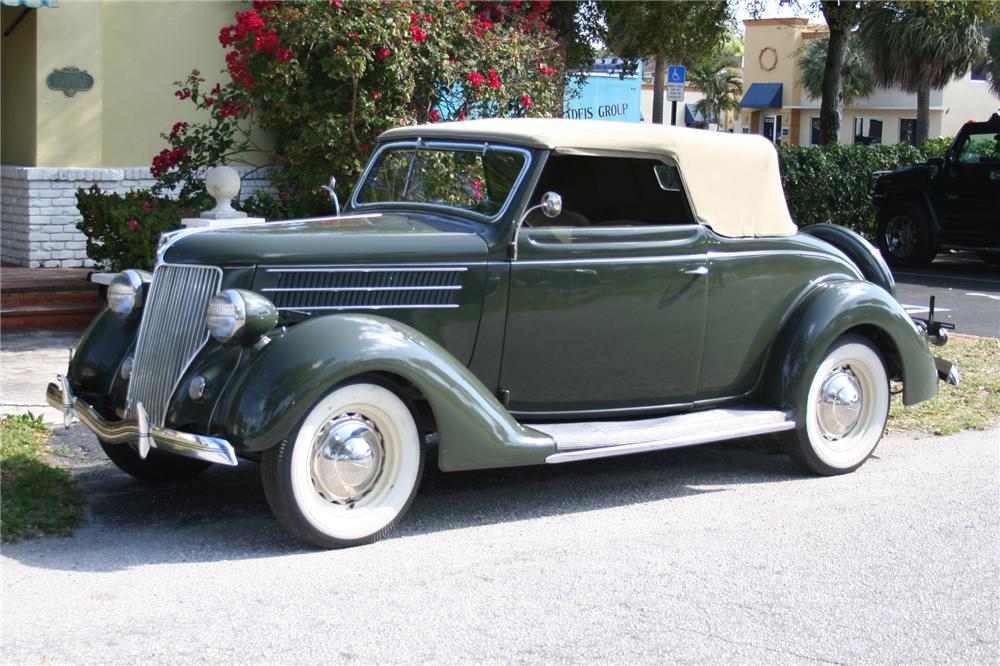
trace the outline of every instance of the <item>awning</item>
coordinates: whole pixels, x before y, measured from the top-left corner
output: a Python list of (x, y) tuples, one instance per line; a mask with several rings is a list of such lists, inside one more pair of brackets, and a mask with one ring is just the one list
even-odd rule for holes
[(44, 7), (55, 8), (60, 6), (58, 0), (0, 0), (0, 1), (4, 5), (15, 7), (39, 8)]
[(740, 103), (740, 108), (778, 109), (782, 107), (782, 83), (752, 83)]
[(711, 116), (707, 122), (704, 115), (696, 109), (696, 104), (685, 104), (684, 114), (685, 113), (685, 125), (700, 124), (710, 122), (715, 122), (715, 118)]

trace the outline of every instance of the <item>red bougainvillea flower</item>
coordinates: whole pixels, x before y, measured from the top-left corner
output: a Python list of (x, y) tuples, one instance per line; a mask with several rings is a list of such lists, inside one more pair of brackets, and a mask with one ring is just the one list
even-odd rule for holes
[(183, 122), (178, 122), (173, 125), (169, 135), (170, 139), (176, 139), (178, 136), (186, 131), (189, 123)]
[(524, 109), (527, 110), (531, 108), (533, 104), (533, 99), (530, 94), (525, 94), (518, 99)]
[(150, 170), (154, 178), (157, 178), (171, 168), (177, 165), (181, 159), (191, 149), (185, 146), (176, 150), (164, 149), (153, 158)]
[(192, 95), (192, 91), (186, 88), (179, 90), (175, 91), (175, 96), (182, 100), (189, 99)]
[(414, 43), (422, 43), (427, 41), (427, 36), (425, 32), (421, 27), (417, 26), (410, 26), (412, 37)]
[(286, 191), (283, 191), (279, 192), (279, 198), (284, 201), (287, 201), (290, 197), (289, 193)]
[(343, 5), (343, 0), (330, 0), (330, 6), (336, 9), (341, 9)]
[(502, 85), (500, 78), (495, 70), (490, 70), (488, 73), (488, 87), (493, 88), (500, 88)]
[(485, 81), (486, 77), (485, 77), (477, 71), (473, 71), (466, 76), (466, 77), (473, 87), (474, 88), (478, 89), (483, 82)]
[(137, 220), (133, 218), (128, 220), (127, 224), (130, 230), (134, 231), (138, 228), (139, 224)]
[(472, 178), (470, 181), (471, 194), (474, 199), (478, 200), (482, 199), (483, 195), (482, 190), (482, 181), (478, 178)]
[(212, 89), (209, 94), (215, 95), (219, 95), (221, 91), (221, 86), (218, 82)]
[(375, 100), (377, 100), (383, 97), (383, 93), (382, 93), (378, 91), (373, 91), (370, 93), (370, 97)]
[(275, 57), (278, 62), (283, 64), (289, 60), (293, 56), (293, 52), (289, 49), (284, 47), (280, 47), (275, 50)]
[(464, 113), (459, 113), (456, 118), (458, 121), (462, 121), (465, 120), (466, 117)]
[(387, 58), (391, 55), (391, 50), (385, 47), (383, 47), (377, 51), (376, 56), (377, 60), (383, 60)]
[(555, 69), (544, 65), (539, 68), (540, 73), (547, 75), (554, 75), (559, 71)]
[(440, 112), (436, 109), (432, 109), (428, 114), (428, 118), (431, 123), (437, 122), (441, 120), (441, 116)]
[(420, 17), (419, 16), (416, 12), (410, 12), (410, 21), (412, 25), (414, 25), (418, 23)]
[(148, 214), (152, 211), (153, 207), (151, 202), (146, 200), (143, 204), (143, 213)]

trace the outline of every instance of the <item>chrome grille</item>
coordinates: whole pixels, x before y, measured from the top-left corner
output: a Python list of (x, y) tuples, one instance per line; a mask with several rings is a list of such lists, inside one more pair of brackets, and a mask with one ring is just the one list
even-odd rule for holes
[(308, 312), (317, 311), (401, 309), (418, 308), (457, 308), (462, 275), (468, 268), (458, 267), (309, 268), (268, 269), (268, 273), (277, 273), (276, 286), (263, 288), (262, 292), (275, 303), (279, 310)]
[(152, 424), (163, 426), (168, 404), (177, 383), (191, 361), (209, 338), (205, 323), (205, 313), (209, 301), (219, 290), (222, 272), (216, 267), (161, 264), (156, 268), (147, 298), (139, 331), (131, 379), (128, 389), (128, 406), (125, 417), (132, 419), (136, 418), (136, 404), (142, 402)]

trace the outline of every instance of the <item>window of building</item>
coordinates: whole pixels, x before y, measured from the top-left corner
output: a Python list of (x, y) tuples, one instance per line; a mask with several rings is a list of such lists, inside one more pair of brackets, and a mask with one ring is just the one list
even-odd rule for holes
[(915, 146), (916, 144), (916, 119), (905, 118), (900, 120), (899, 131), (899, 143), (908, 143)]
[(977, 66), (972, 68), (971, 73), (971, 80), (980, 81), (986, 81), (987, 77), (989, 61), (985, 60)]
[(810, 120), (810, 145), (819, 145), (820, 141), (820, 117), (812, 117)]
[(869, 145), (882, 143), (883, 120), (872, 118), (856, 117), (854, 120), (854, 143)]

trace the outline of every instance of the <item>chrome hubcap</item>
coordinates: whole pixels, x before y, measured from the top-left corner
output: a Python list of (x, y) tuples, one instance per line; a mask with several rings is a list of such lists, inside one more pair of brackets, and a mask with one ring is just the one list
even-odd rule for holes
[(835, 368), (828, 374), (821, 387), (817, 400), (816, 410), (817, 420), (824, 437), (829, 440), (838, 440), (849, 434), (858, 423), (862, 412), (863, 393), (858, 379), (848, 366)]
[(909, 255), (913, 252), (915, 244), (915, 230), (913, 221), (909, 217), (903, 216), (895, 216), (886, 225), (885, 237), (886, 245), (890, 252), (895, 256), (904, 257)]
[(351, 413), (339, 416), (331, 420), (319, 430), (313, 442), (310, 468), (314, 489), (325, 499), (336, 504), (350, 504), (360, 499), (373, 488), (381, 473), (384, 454), (382, 437), (374, 423), (360, 415)]

